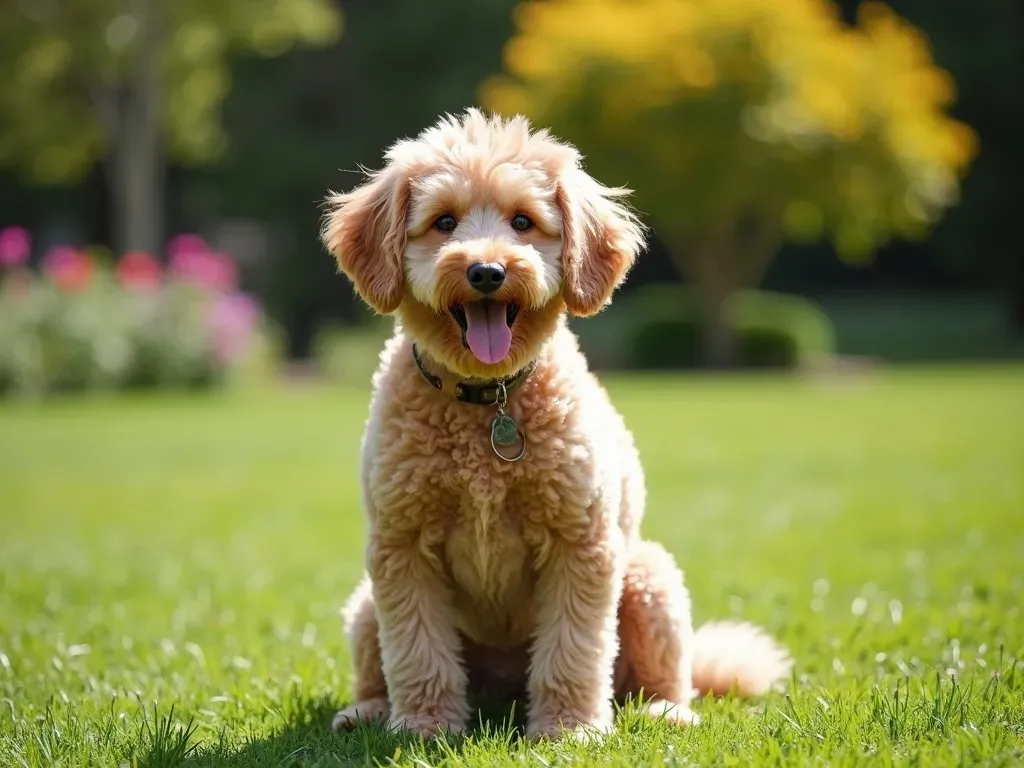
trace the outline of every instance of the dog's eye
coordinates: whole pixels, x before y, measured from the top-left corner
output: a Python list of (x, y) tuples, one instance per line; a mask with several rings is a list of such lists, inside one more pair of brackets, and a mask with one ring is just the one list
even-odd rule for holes
[(512, 217), (511, 223), (512, 228), (518, 231), (523, 232), (527, 231), (533, 227), (533, 222), (524, 214), (519, 213)]
[(439, 231), (446, 233), (450, 233), (456, 228), (457, 224), (455, 217), (449, 214), (446, 214), (439, 217), (435, 220), (434, 225)]

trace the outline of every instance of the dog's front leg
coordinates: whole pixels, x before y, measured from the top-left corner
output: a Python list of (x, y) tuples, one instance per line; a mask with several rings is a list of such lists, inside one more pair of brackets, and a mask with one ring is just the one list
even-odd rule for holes
[(623, 584), (624, 550), (621, 533), (605, 516), (603, 525), (599, 519), (587, 535), (578, 540), (552, 533), (539, 565), (538, 600), (538, 623), (533, 646), (529, 678), (530, 704), (527, 733), (534, 737), (556, 737), (565, 731), (581, 737), (588, 732), (609, 730), (613, 723), (612, 705), (614, 662), (618, 651), (617, 608)]
[(466, 686), (467, 676), (462, 663), (460, 641), (455, 625), (451, 593), (445, 578), (441, 561), (419, 537), (406, 537), (392, 542), (376, 536), (370, 547), (369, 563), (378, 618), (382, 665), (388, 692), (392, 725), (427, 736), (436, 735), (441, 729), (464, 730), (468, 717)]

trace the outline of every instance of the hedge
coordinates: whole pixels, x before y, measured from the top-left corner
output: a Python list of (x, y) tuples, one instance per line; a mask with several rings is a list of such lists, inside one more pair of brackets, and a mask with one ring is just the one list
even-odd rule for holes
[[(663, 369), (689, 369), (702, 367), (702, 330), (694, 290), (675, 284), (657, 284), (640, 288), (620, 297), (600, 316), (572, 324), (581, 338), (581, 343), (594, 368)], [(835, 334), (828, 316), (815, 304), (799, 296), (759, 291), (742, 291), (731, 297), (726, 306), (726, 316), (736, 333), (738, 366), (745, 368), (794, 368), (831, 356), (835, 349)]]

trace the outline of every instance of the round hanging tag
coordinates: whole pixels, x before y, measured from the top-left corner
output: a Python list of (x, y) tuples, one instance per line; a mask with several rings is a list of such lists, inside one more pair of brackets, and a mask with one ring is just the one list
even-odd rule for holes
[(515, 462), (522, 458), (526, 451), (525, 437), (512, 417), (504, 413), (499, 413), (491, 422), (491, 446), (495, 454), (504, 461)]

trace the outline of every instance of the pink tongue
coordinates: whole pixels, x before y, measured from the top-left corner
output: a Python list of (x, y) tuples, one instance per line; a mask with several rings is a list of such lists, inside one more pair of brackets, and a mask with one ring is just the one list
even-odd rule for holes
[(482, 362), (492, 364), (501, 361), (509, 352), (512, 339), (512, 333), (506, 322), (506, 306), (505, 302), (481, 301), (473, 301), (464, 305), (467, 322), (466, 340), (472, 353)]

